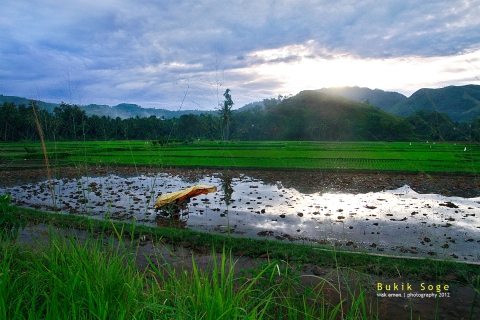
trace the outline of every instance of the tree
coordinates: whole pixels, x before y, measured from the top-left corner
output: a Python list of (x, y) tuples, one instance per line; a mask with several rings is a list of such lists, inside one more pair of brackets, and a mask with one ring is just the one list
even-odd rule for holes
[(224, 94), (225, 99), (223, 103), (223, 105), (219, 110), (220, 116), (222, 120), (222, 139), (223, 141), (227, 141), (229, 140), (230, 130), (230, 122), (232, 113), (231, 109), (234, 103), (233, 102), (230, 93), (230, 89), (227, 88)]
[(59, 135), (65, 139), (72, 140), (76, 140), (84, 136), (85, 132), (85, 127), (87, 119), (86, 112), (79, 107), (75, 105), (70, 105), (62, 102), (60, 106), (54, 109), (54, 114), (59, 120)]
[(4, 102), (0, 109), (0, 115), (3, 120), (0, 124), (1, 135), (4, 141), (8, 141), (9, 140), (14, 141), (19, 139), (16, 134), (18, 132), (20, 120), (22, 119), (14, 103)]
[(271, 99), (263, 99), (263, 103), (265, 107), (265, 110), (269, 111), (270, 110), (275, 107), (278, 103), (278, 100), (274, 98), (269, 98)]

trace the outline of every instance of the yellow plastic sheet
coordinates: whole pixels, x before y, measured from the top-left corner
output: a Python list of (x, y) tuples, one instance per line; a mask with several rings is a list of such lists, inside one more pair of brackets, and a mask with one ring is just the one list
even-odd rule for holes
[(211, 193), (217, 191), (217, 188), (215, 186), (201, 185), (196, 185), (189, 188), (182, 190), (174, 192), (163, 194), (158, 197), (154, 206), (156, 208), (160, 208), (168, 204), (176, 201), (180, 202), (186, 199), (198, 196), (198, 195)]

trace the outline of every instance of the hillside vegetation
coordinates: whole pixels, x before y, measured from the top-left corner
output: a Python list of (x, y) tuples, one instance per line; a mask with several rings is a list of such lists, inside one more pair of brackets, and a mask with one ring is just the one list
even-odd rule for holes
[(412, 128), (404, 119), (387, 113), (377, 108), (344, 98), (311, 90), (301, 92), (295, 96), (284, 100), (272, 109), (266, 111), (265, 116), (267, 120), (265, 124), (274, 139), (289, 140), (371, 140), (402, 139), (412, 134)]
[[(362, 103), (336, 95), (324, 93), (314, 90), (306, 90), (294, 96), (268, 99), (263, 100), (263, 106), (257, 105), (247, 109), (229, 111), (228, 118), (229, 140), (249, 140), (264, 141), (268, 140), (325, 141), (413, 141), (417, 140), (450, 141), (480, 141), (480, 117), (461, 123), (453, 121), (447, 114), (434, 111), (419, 111), (407, 117), (390, 114), (368, 103)], [(0, 107), (0, 140), (5, 141), (39, 140), (37, 121), (42, 129), (44, 139), (51, 141), (76, 141), (95, 140), (99, 141), (118, 140), (149, 140), (161, 144), (167, 144), (173, 141), (188, 142), (196, 140), (217, 140), (222, 138), (222, 133), (225, 127), (218, 111), (199, 115), (185, 114), (169, 119), (155, 116), (143, 117), (136, 116), (124, 119), (105, 116), (89, 115), (78, 106), (63, 103), (50, 112), (42, 108), (35, 102), (17, 105), (13, 103), (5, 102)], [(130, 108), (126, 105), (121, 107)]]
[(397, 92), (390, 92), (378, 89), (373, 89), (362, 87), (356, 87), (340, 87), (324, 88), (317, 90), (320, 92), (338, 95), (349, 99), (361, 102), (367, 102), (372, 105), (380, 108), (385, 111), (389, 112), (395, 105), (408, 99), (406, 96)]
[[(208, 114), (208, 113), (212, 114), (216, 111), (186, 110), (172, 111), (172, 110), (149, 108), (143, 108), (136, 104), (123, 103), (113, 106), (93, 104), (85, 105), (78, 105), (79, 110), (85, 111), (86, 115), (91, 116), (95, 115), (100, 117), (105, 116), (105, 117), (125, 119), (137, 117), (145, 117), (147, 118), (151, 116), (168, 119), (179, 117), (183, 115), (192, 114), (199, 115), (203, 113)], [(0, 94), (0, 105), (7, 103), (13, 103), (18, 106), (23, 105), (29, 106), (31, 99), (14, 96), (6, 96)], [(35, 101), (40, 110), (44, 110), (50, 113), (55, 113), (55, 108), (59, 108), (68, 103), (52, 103), (41, 101)]]
[[(466, 85), (464, 86), (451, 86), (435, 89), (421, 88), (408, 98), (400, 93), (362, 87), (341, 87), (323, 88), (315, 91), (338, 96), (377, 107), (384, 111), (401, 116), (409, 116), (421, 111), (430, 111), (447, 114), (455, 122), (467, 122), (476, 118), (480, 115), (480, 85)], [(124, 103), (114, 106), (92, 104), (83, 106), (79, 105), (80, 109), (86, 112), (89, 117), (93, 115), (124, 119), (136, 117), (154, 117), (169, 119), (189, 114), (215, 114), (215, 111), (185, 110), (174, 111), (163, 109), (144, 108), (135, 104)], [(270, 98), (262, 101), (252, 102), (237, 109), (237, 113), (249, 110), (266, 108), (278, 99)], [(0, 94), (0, 105), (6, 102), (13, 103), (18, 106), (22, 104), (29, 105), (30, 99), (13, 96), (5, 96)], [(52, 113), (62, 105), (40, 101), (36, 101), (39, 108)], [(278, 101), (285, 100), (280, 95)]]
[(397, 104), (388, 111), (400, 115), (406, 116), (422, 110), (429, 111), (433, 111), (447, 114), (452, 120), (460, 122), (466, 121), (480, 116), (480, 85), (467, 85), (465, 86), (451, 86), (439, 89), (421, 89), (417, 91), (409, 98)]
[(387, 112), (402, 116), (408, 116), (420, 111), (429, 111), (447, 114), (453, 121), (460, 122), (464, 122), (472, 120), (476, 118), (480, 115), (480, 85), (466, 85), (464, 86), (451, 86), (435, 89), (422, 88), (415, 92), (408, 98), (396, 92), (387, 92), (382, 90), (356, 87), (324, 88), (319, 90), (321, 92), (330, 93), (357, 101), (362, 102), (367, 102)]

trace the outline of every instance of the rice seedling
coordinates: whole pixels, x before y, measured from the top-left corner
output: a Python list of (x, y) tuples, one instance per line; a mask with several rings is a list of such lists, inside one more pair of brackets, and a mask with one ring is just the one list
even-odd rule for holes
[[(162, 167), (173, 166), (189, 167), (282, 168), (369, 170), (423, 172), (434, 172), (477, 173), (480, 169), (478, 160), (480, 148), (478, 144), (468, 144), (440, 143), (433, 145), (416, 142), (411, 145), (407, 142), (386, 143), (382, 142), (304, 142), (300, 144), (296, 142), (245, 142), (221, 144), (217, 142), (196, 142), (192, 144), (174, 144), (164, 148), (146, 147), (143, 141), (117, 141), (85, 142), (67, 142), (45, 143), (51, 159), (61, 159), (63, 164), (118, 165), (131, 165), (135, 167), (143, 165)], [(3, 155), (5, 161), (16, 163), (33, 156), (42, 159), (41, 153), (29, 154), (24, 152), (25, 144), (0, 143), (0, 147), (10, 150)], [(32, 143), (26, 146), (33, 150), (39, 149), (38, 144)], [(463, 151), (468, 145), (468, 152)]]

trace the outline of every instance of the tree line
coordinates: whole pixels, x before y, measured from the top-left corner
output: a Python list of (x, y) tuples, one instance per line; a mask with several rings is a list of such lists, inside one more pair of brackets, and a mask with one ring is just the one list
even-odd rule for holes
[(452, 121), (446, 114), (432, 111), (420, 111), (406, 118), (396, 117), (385, 117), (379, 112), (371, 112), (352, 117), (323, 118), (307, 108), (295, 108), (281, 107), (270, 99), (265, 99), (264, 107), (259, 105), (244, 111), (231, 111), (231, 96), (227, 93), (226, 102), (217, 116), (210, 114), (195, 115), (191, 114), (183, 115), (178, 118), (163, 119), (152, 116), (142, 118), (138, 117), (125, 119), (93, 115), (89, 116), (77, 106), (63, 103), (51, 113), (41, 109), (32, 101), (30, 106), (5, 102), (0, 107), (0, 141), (35, 141), (40, 139), (37, 128), (36, 120), (42, 129), (44, 139), (48, 141), (75, 141), (144, 140), (165, 143), (172, 141), (191, 142), (195, 140), (282, 140), (353, 141), (357, 140), (382, 141), (390, 140), (395, 141), (429, 140), (434, 141), (480, 141), (480, 118), (461, 123)]

